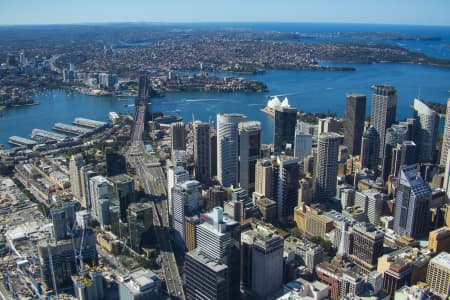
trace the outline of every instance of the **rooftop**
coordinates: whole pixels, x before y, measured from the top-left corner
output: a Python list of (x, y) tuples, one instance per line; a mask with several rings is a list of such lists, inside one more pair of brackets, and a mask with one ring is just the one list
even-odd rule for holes
[(431, 262), (438, 264), (447, 268), (448, 269), (450, 269), (450, 254), (446, 252), (442, 252), (438, 254), (438, 255), (431, 259)]
[(228, 267), (225, 265), (208, 257), (199, 249), (195, 249), (195, 250), (188, 252), (187, 255), (204, 265), (215, 272), (220, 272), (226, 270)]

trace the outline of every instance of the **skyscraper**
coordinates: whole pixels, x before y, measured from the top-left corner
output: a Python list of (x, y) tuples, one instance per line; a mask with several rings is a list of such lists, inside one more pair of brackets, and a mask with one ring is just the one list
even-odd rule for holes
[(257, 299), (264, 299), (271, 294), (280, 288), (283, 280), (283, 258), (284, 242), (283, 238), (269, 230), (258, 225), (256, 238), (253, 242), (252, 261), (252, 292)]
[(279, 107), (275, 109), (274, 120), (274, 153), (279, 154), (286, 150), (286, 146), (290, 144), (291, 150), (294, 145), (294, 141), (295, 131), (297, 119), (297, 111), (295, 108), (287, 107)]
[(38, 255), (41, 268), (41, 278), (42, 282), (47, 289), (67, 287), (72, 285), (71, 275), (75, 273), (79, 261), (76, 255), (81, 252), (83, 264), (91, 265), (93, 263), (98, 263), (98, 257), (96, 247), (96, 235), (92, 230), (88, 229), (83, 232), (83, 235), (77, 233), (73, 239), (65, 239), (57, 241), (53, 241), (41, 240), (38, 245)]
[(403, 165), (411, 165), (417, 162), (417, 150), (416, 144), (412, 141), (405, 141), (401, 144), (397, 144), (397, 147), (392, 150), (392, 158), (391, 171), (391, 175), (397, 177), (399, 173), (400, 167)]
[(341, 136), (335, 133), (324, 133), (319, 136), (317, 151), (317, 159), (315, 171), (315, 182), (314, 186), (315, 190), (316, 200), (321, 201), (336, 195), (337, 176), (338, 168), (338, 150), (341, 140)]
[(71, 202), (67, 201), (68, 202), (63, 202), (60, 206), (54, 207), (50, 209), (50, 214), (52, 219), (54, 238), (55, 240), (59, 240), (64, 239), (69, 237), (73, 228), (75, 220), (76, 207), (75, 202)]
[(394, 230), (397, 235), (405, 235), (414, 238), (421, 237), (428, 234), (429, 214), (429, 203), (431, 200), (432, 192), (428, 184), (421, 177), (415, 165), (405, 166), (400, 168), (400, 173), (399, 184), (396, 195), (395, 202), (395, 209)]
[(279, 176), (275, 177), (276, 181), (276, 194), (274, 200), (277, 204), (278, 222), (285, 223), (293, 218), (294, 209), (297, 205), (299, 183), (298, 185), (299, 175), (299, 168), (298, 159), (282, 155), (277, 157), (277, 172), (274, 174)]
[(418, 121), (418, 130), (416, 136), (416, 141), (418, 153), (417, 154), (418, 162), (426, 163), (427, 162), (434, 162), (435, 155), (436, 151), (436, 145), (438, 133), (439, 119), (438, 114), (419, 99), (414, 99), (414, 103), (413, 105), (415, 116)]
[(364, 128), (364, 124), (366, 113), (366, 96), (362, 94), (351, 93), (346, 95), (346, 110), (344, 126), (344, 145), (348, 147), (349, 154), (354, 155), (352, 156), (359, 155), (361, 150), (361, 142)]
[(127, 209), (129, 204), (133, 203), (135, 199), (134, 194), (134, 179), (126, 174), (121, 174), (114, 176), (107, 179), (112, 183), (110, 205), (118, 204), (120, 213), (120, 218), (122, 222), (126, 222), (127, 218)]
[(273, 200), (274, 198), (275, 188), (273, 183), (274, 181), (273, 176), (274, 178), (274, 172), (272, 162), (270, 159), (261, 159), (257, 161), (255, 169), (255, 192), (265, 196)]
[(202, 183), (206, 183), (210, 181), (211, 177), (211, 161), (210, 128), (210, 124), (204, 122), (196, 121), (193, 125), (194, 147), (193, 145), (194, 151), (195, 177), (195, 179)]
[(172, 226), (175, 232), (176, 239), (180, 244), (184, 245), (185, 237), (185, 216), (191, 216), (198, 211), (199, 207), (199, 203), (201, 200), (201, 190), (200, 183), (194, 180), (190, 180), (175, 186), (172, 189)]
[(383, 253), (384, 233), (371, 224), (367, 223), (358, 223), (353, 226), (353, 256), (356, 261), (363, 269), (370, 270), (374, 268), (377, 264), (378, 257), (380, 257)]
[(429, 284), (432, 291), (443, 298), (450, 296), (450, 254), (446, 252), (442, 252), (435, 257), (431, 259), (428, 267), (427, 274), (426, 282)]
[(82, 179), (80, 171), (81, 167), (85, 165), (85, 162), (82, 155), (80, 154), (76, 154), (71, 156), (69, 163), (69, 171), (71, 186), (72, 193), (76, 200), (80, 201), (80, 203), (85, 209), (87, 205), (83, 199), (82, 185), (81, 181)]
[[(379, 135), (380, 139), (380, 145), (384, 145), (385, 141), (385, 137), (386, 129), (390, 127), (395, 121), (396, 114), (397, 98), (396, 91), (395, 87), (386, 85), (372, 85), (373, 92), (372, 96), (371, 117), (371, 122), (377, 131)], [(384, 147), (380, 146), (379, 149), (379, 159), (382, 159), (384, 155)]]
[(174, 185), (181, 184), (184, 182), (189, 180), (189, 172), (183, 168), (181, 167), (170, 167), (167, 172), (168, 190), (168, 197), (167, 195), (168, 202), (168, 207), (169, 213), (172, 213), (172, 208), (173, 204), (172, 197), (172, 188), (176, 186)]
[(107, 177), (114, 176), (120, 174), (126, 173), (126, 161), (124, 156), (116, 152), (109, 150), (106, 154), (106, 173)]
[(379, 135), (374, 126), (370, 125), (368, 129), (364, 133), (362, 138), (361, 147), (361, 154), (360, 159), (361, 165), (361, 169), (367, 168), (373, 170), (377, 170), (378, 163), (379, 145)]
[(128, 222), (128, 235), (130, 246), (135, 252), (141, 253), (141, 248), (146, 239), (148, 239), (150, 233), (149, 231), (153, 223), (152, 213), (152, 209), (151, 204), (147, 202), (148, 203), (134, 203), (130, 204), (127, 210), (128, 216), (127, 220)]
[(386, 130), (385, 137), (384, 145), (380, 145), (384, 148), (384, 156), (382, 159), (382, 177), (385, 182), (391, 173), (393, 149), (399, 144), (403, 143), (403, 142), (408, 134), (408, 127), (407, 127), (394, 124)]
[(101, 211), (100, 200), (105, 199), (109, 199), (111, 191), (111, 185), (109, 181), (105, 177), (101, 176), (96, 176), (89, 179), (89, 187), (91, 203), (91, 211), (93, 216), (98, 220), (101, 215), (102, 215)]
[(445, 116), (444, 133), (443, 137), (442, 146), (440, 160), (440, 165), (446, 165), (447, 159), (447, 155), (448, 151), (450, 148), (450, 97), (447, 102), (446, 117)]
[(323, 133), (333, 132), (337, 133), (338, 131), (339, 126), (339, 122), (336, 118), (330, 117), (325, 117), (327, 118), (319, 119), (318, 122), (318, 135), (322, 134)]
[(185, 132), (184, 123), (182, 122), (175, 122), (170, 125), (170, 129), (171, 141), (172, 152), (175, 150), (186, 150), (185, 136)]
[(81, 184), (81, 189), (83, 197), (81, 203), (86, 205), (85, 207), (89, 210), (92, 206), (91, 201), (90, 188), (89, 181), (90, 183), (90, 178), (94, 177), (98, 175), (93, 169), (93, 166), (89, 165), (85, 165), (80, 168)]
[(255, 168), (257, 160), (261, 157), (261, 126), (260, 122), (254, 121), (240, 122), (238, 126), (239, 140), (239, 185), (250, 194), (255, 190)]
[(212, 259), (220, 261), (228, 265), (228, 255), (230, 255), (230, 250), (232, 246), (232, 240), (230, 228), (238, 223), (230, 218), (224, 218), (223, 212), (223, 208), (219, 207), (214, 207), (210, 213), (204, 215), (205, 222), (197, 226), (197, 247), (202, 249), (205, 254)]
[(238, 123), (246, 121), (247, 117), (241, 114), (217, 114), (217, 176), (220, 183), (225, 187), (234, 186), (238, 186)]
[(206, 300), (226, 300), (230, 299), (229, 290), (229, 282), (230, 278), (228, 266), (218, 261), (212, 260), (199, 249), (192, 250), (186, 254), (185, 263), (186, 298), (189, 300), (195, 300), (199, 299)]
[(294, 152), (293, 156), (299, 159), (299, 161), (303, 161), (306, 156), (311, 154), (312, 150), (312, 135), (307, 133), (303, 133), (299, 131), (297, 128), (295, 133), (294, 148)]

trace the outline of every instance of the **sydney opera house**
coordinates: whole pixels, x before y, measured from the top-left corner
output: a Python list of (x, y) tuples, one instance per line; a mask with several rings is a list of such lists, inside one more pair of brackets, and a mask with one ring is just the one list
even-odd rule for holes
[(274, 117), (275, 110), (282, 107), (290, 107), (290, 105), (287, 97), (285, 97), (283, 101), (279, 101), (281, 100), (277, 97), (279, 96), (274, 96), (269, 99), (269, 100), (266, 107), (260, 110), (263, 112), (273, 117)]

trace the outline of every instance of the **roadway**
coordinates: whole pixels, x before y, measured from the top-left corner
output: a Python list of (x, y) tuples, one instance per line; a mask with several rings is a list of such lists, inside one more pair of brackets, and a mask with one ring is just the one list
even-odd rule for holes
[(155, 164), (158, 160), (146, 152), (144, 146), (142, 139), (142, 135), (144, 128), (146, 105), (145, 101), (141, 101), (141, 105), (136, 105), (135, 120), (130, 147), (126, 155), (127, 160), (136, 171), (136, 175), (140, 182), (146, 194), (151, 201), (153, 213), (153, 224), (157, 241), (159, 247), (162, 267), (165, 279), (168, 294), (171, 299), (185, 299), (183, 286), (176, 262), (171, 242), (171, 238), (168, 213), (167, 201), (166, 180), (163, 172), (159, 164)]

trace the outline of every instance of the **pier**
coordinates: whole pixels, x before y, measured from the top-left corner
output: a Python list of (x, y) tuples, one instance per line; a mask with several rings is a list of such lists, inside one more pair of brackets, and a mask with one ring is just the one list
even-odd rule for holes
[(73, 124), (96, 129), (102, 127), (106, 126), (107, 124), (106, 122), (96, 121), (98, 120), (93, 120), (85, 118), (77, 117), (79, 118), (75, 118), (74, 122), (72, 122)]
[(76, 135), (83, 135), (92, 132), (92, 130), (87, 128), (74, 125), (67, 124), (61, 123), (55, 123), (53, 127), (53, 130), (64, 132)]
[(11, 136), (10, 138), (9, 136), (8, 143), (9, 143), (16, 146), (25, 146), (30, 148), (36, 145), (38, 143), (34, 140), (18, 136)]
[(48, 131), (40, 129), (33, 129), (31, 136), (34, 140), (35, 136), (38, 139), (50, 140), (54, 140), (59, 142), (64, 140), (68, 138), (66, 135), (61, 134)]

